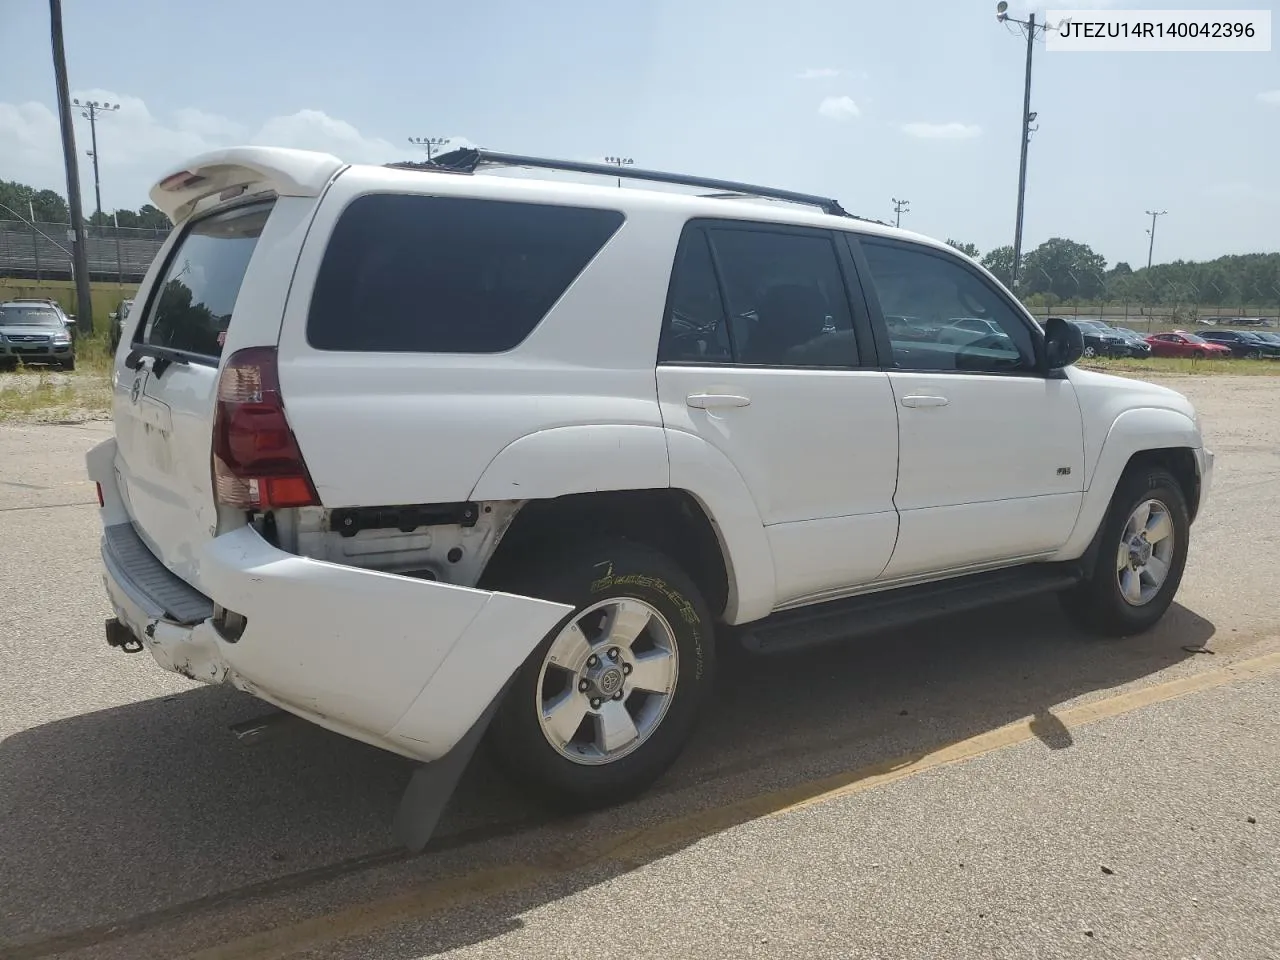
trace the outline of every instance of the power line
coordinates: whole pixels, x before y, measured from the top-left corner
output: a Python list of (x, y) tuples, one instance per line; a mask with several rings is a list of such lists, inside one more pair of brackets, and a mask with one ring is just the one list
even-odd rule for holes
[(433, 160), (435, 149), (449, 143), (449, 138), (437, 137), (408, 137), (409, 142), (426, 150), (428, 161)]
[[(620, 167), (634, 165), (634, 159), (616, 156), (606, 156), (603, 160), (607, 163)], [(618, 187), (621, 187), (621, 176), (617, 181)]]
[(1152, 218), (1151, 226), (1148, 231), (1150, 238), (1147, 268), (1150, 270), (1152, 262), (1156, 224), (1159, 216), (1166, 215), (1168, 211), (1151, 211), (1149, 210), (1145, 213)]
[(102, 218), (98, 150), (96, 136), (96, 123), (100, 114), (118, 111), (120, 107), (119, 103), (114, 104), (96, 101), (89, 101), (81, 102), (78, 98), (72, 102), (81, 109), (81, 115), (90, 121), (92, 146), (88, 154), (93, 160), (96, 213), (95, 219), (100, 223)]
[(909, 211), (909, 200), (900, 200), (891, 197), (895, 214), (895, 227), (900, 227), (901, 213)]

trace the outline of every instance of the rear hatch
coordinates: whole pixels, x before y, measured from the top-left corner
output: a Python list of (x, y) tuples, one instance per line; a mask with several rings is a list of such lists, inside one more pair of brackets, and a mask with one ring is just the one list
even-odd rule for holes
[[(258, 484), (229, 475), (224, 462), (216, 480), (215, 433), (244, 454), (244, 438), (277, 451), (292, 443), (275, 380), (275, 350), (292, 272), (319, 194), (342, 165), (327, 155), (298, 153), (257, 149), (222, 152), (166, 178), (152, 192), (153, 200), (180, 221), (140, 290), (117, 351), (113, 403), (117, 448), (115, 470), (120, 493), (138, 535), (171, 571), (198, 588), (202, 586), (198, 562), (202, 547), (220, 533), (244, 524), (259, 501)], [(315, 498), (308, 479), (289, 488)], [(246, 434), (245, 423), (261, 429)], [(316, 157), (329, 161), (317, 168)]]

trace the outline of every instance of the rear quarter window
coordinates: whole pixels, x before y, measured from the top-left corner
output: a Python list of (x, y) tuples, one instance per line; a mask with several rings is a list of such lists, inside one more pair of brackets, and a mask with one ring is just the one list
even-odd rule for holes
[(312, 297), (307, 326), (307, 342), (318, 350), (364, 352), (490, 353), (508, 351), (526, 338), (624, 221), (623, 213), (611, 210), (447, 197), (376, 194), (357, 198), (342, 212), (324, 255)]
[(257, 203), (210, 214), (192, 222), (169, 258), (163, 274), (150, 297), (146, 316), (141, 325), (140, 342), (205, 358), (219, 358), (238, 295), (258, 240), (273, 208), (273, 203)]

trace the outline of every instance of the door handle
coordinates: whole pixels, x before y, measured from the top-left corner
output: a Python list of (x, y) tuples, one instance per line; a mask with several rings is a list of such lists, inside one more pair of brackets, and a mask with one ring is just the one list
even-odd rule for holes
[(744, 407), (750, 404), (750, 398), (741, 395), (710, 393), (698, 393), (687, 396), (686, 402), (689, 407), (704, 409), (719, 407)]
[(901, 404), (905, 407), (915, 408), (926, 407), (941, 407), (949, 404), (949, 399), (941, 396), (915, 395), (909, 395), (901, 398)]

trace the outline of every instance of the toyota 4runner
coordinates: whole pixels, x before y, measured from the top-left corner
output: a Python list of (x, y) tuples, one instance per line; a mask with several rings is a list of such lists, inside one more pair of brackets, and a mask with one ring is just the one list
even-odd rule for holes
[[(696, 194), (493, 174), (506, 166), (618, 175), (619, 170), (462, 150), (419, 164), (349, 165), (328, 154), (238, 147), (201, 156), (158, 182), (150, 197), (177, 225), (146, 276), (115, 356), (113, 436), (87, 454), (101, 504), (103, 577), (115, 614), (106, 637), (196, 681), (227, 683), (324, 727), (426, 763), (401, 808), (421, 844), (482, 733), (511, 774), (550, 800), (580, 808), (615, 802), (639, 793), (670, 765), (690, 736), (715, 674), (717, 639), (768, 653), (851, 636), (913, 618), (1052, 590), (1080, 623), (1110, 635), (1142, 632), (1166, 613), (1184, 572), (1192, 520), (1203, 507), (1213, 462), (1190, 402), (1163, 387), (1076, 369), (1082, 335), (1061, 319), (1040, 327), (985, 269), (942, 243), (846, 214), (835, 201), (777, 190), (628, 168), (626, 178), (699, 188)], [(959, 317), (975, 321), (973, 336), (940, 337)]]

